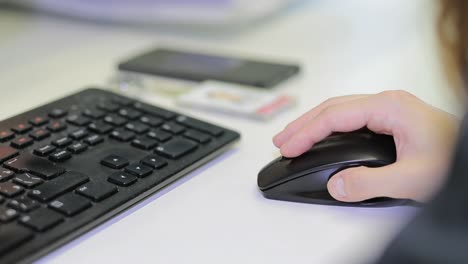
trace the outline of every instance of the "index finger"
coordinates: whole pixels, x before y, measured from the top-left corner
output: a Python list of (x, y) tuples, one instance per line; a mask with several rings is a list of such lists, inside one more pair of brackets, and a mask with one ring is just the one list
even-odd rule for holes
[(273, 142), (277, 147), (281, 147), (284, 143), (288, 141), (292, 135), (301, 129), (305, 126), (323, 110), (330, 106), (348, 101), (366, 97), (370, 95), (359, 94), (357, 95), (349, 95), (330, 98), (310, 110), (292, 122), (288, 124), (284, 130), (279, 133), (273, 138)]
[(388, 110), (370, 97), (366, 97), (330, 106), (323, 110), (305, 126), (291, 136), (288, 141), (281, 146), (280, 150), (282, 155), (286, 157), (295, 157), (300, 155), (308, 150), (315, 144), (334, 132), (348, 132), (356, 130), (366, 126), (375, 132), (380, 132), (392, 134), (391, 122), (386, 121)]

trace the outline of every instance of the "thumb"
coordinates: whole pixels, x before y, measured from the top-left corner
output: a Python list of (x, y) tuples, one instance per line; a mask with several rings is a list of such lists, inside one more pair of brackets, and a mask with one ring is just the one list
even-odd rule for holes
[(355, 167), (343, 170), (334, 175), (328, 182), (327, 187), (329, 192), (335, 199), (346, 202), (356, 202), (377, 197), (384, 197), (403, 198), (400, 196), (405, 196), (401, 192), (405, 189), (403, 185), (406, 183), (396, 177), (401, 177), (401, 173), (397, 168), (398, 164), (391, 164), (386, 166), (376, 168), (362, 167)]

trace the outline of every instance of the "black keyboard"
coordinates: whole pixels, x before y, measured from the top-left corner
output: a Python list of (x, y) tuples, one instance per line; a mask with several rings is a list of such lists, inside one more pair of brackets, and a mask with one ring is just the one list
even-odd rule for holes
[(223, 152), (241, 136), (236, 132), (174, 112), (140, 102), (106, 91), (95, 89), (88, 89), (81, 92), (0, 122), (0, 263), (30, 262), (84, 233), (155, 192)]

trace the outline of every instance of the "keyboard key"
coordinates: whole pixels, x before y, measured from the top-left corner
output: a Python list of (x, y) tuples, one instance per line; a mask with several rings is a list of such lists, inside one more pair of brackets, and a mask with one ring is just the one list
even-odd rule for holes
[(59, 148), (63, 148), (69, 145), (73, 142), (71, 138), (67, 137), (64, 137), (60, 138), (52, 142), (52, 144)]
[(103, 117), (104, 117), (105, 113), (102, 111), (96, 109), (92, 109), (88, 108), (88, 109), (83, 110), (83, 115), (94, 119), (99, 119)]
[(145, 177), (151, 174), (152, 172), (152, 168), (148, 166), (141, 164), (136, 163), (130, 165), (125, 168), (125, 172), (136, 176), (142, 178), (140, 177)]
[(34, 140), (26, 136), (22, 136), (17, 138), (12, 141), (11, 141), (10, 145), (15, 148), (20, 149), (24, 148), (33, 144)]
[(17, 138), (12, 141), (11, 141), (10, 145), (15, 148), (20, 149), (22, 149), (33, 144), (34, 142), (34, 140), (30, 138), (25, 136), (22, 136)]
[(93, 201), (98, 202), (109, 197), (117, 192), (117, 188), (114, 186), (110, 184), (101, 182), (90, 182), (80, 187), (76, 190), (77, 193), (86, 197), (93, 200)]
[(48, 125), (47, 128), (49, 131), (54, 132), (54, 133), (59, 132), (66, 129), (67, 125), (64, 123), (60, 121), (54, 121)]
[(125, 130), (121, 129), (117, 129), (117, 130), (112, 131), (110, 135), (111, 138), (118, 140), (122, 142), (127, 142), (135, 138), (135, 134), (132, 132)]
[(35, 117), (29, 120), (29, 123), (35, 126), (41, 126), (49, 122), (50, 121), (46, 118), (41, 116), (36, 116), (38, 117)]
[(97, 145), (103, 142), (104, 142), (104, 138), (98, 135), (93, 135), (88, 137), (83, 141), (87, 144), (93, 146)]
[(91, 203), (86, 199), (81, 196), (71, 193), (69, 193), (49, 203), (49, 207), (67, 216), (72, 216), (77, 214), (81, 212), (90, 207), (91, 207)]
[(10, 182), (1, 182), (0, 185), (0, 194), (1, 194), (7, 197), (13, 197), (17, 195), (18, 195), (24, 191), (24, 189), (20, 186)]
[(146, 157), (140, 162), (143, 163), (143, 164), (153, 168), (154, 169), (159, 169), (167, 165), (167, 162), (163, 159), (160, 157), (156, 155), (150, 155)]
[(14, 138), (15, 135), (14, 134), (12, 131), (0, 131), (0, 142), (4, 142)]
[(204, 133), (194, 130), (189, 130), (184, 133), (184, 136), (188, 138), (196, 141), (203, 144), (209, 142), (211, 139), (212, 138), (208, 135)]
[(12, 159), (8, 161), (4, 164), (5, 167), (12, 170), (16, 172), (29, 172), (33, 174), (43, 178), (48, 179), (52, 178), (64, 172), (64, 169), (60, 167), (45, 159), (34, 156), (28, 153), (22, 153), (19, 157)]
[(78, 172), (67, 172), (61, 176), (44, 183), (31, 191), (28, 195), (32, 198), (38, 200), (42, 202), (46, 202), (51, 200), (60, 195), (71, 190), (80, 185), (88, 181), (88, 176)]
[(145, 150), (148, 150), (154, 148), (157, 144), (157, 142), (151, 139), (147, 138), (137, 138), (139, 139), (134, 139), (132, 142), (132, 146)]
[(173, 159), (177, 159), (190, 152), (197, 148), (198, 145), (192, 141), (180, 138), (177, 138), (162, 144), (156, 148), (155, 152), (163, 156)]
[(141, 134), (146, 132), (149, 131), (149, 127), (147, 125), (137, 122), (134, 122), (126, 124), (125, 128), (138, 134)]
[(5, 161), (6, 160), (10, 159), (16, 156), (19, 152), (16, 150), (8, 146), (0, 146), (0, 163)]
[(78, 114), (74, 114), (69, 116), (68, 116), (66, 120), (69, 123), (76, 126), (83, 126), (87, 125), (91, 123), (91, 120), (88, 118)]
[(182, 125), (187, 126), (191, 128), (196, 129), (214, 136), (219, 136), (223, 134), (223, 129), (220, 128), (210, 124), (184, 116), (179, 116), (176, 118), (176, 122)]
[(134, 120), (141, 116), (142, 114), (141, 112), (127, 108), (123, 108), (118, 111), (119, 115), (128, 119), (133, 120)]
[(98, 108), (102, 110), (110, 112), (114, 112), (118, 110), (120, 107), (119, 105), (114, 103), (108, 102), (102, 102), (98, 104)]
[(115, 169), (120, 169), (128, 165), (129, 163), (129, 161), (125, 158), (115, 155), (110, 155), (106, 157), (101, 161), (101, 164), (110, 168)]
[(131, 185), (137, 181), (137, 177), (134, 176), (124, 172), (117, 172), (113, 174), (108, 178), (108, 181), (117, 185), (125, 187)]
[(43, 182), (40, 178), (29, 173), (24, 173), (22, 174), (18, 174), (13, 180), (14, 182), (27, 188), (31, 188), (36, 186), (42, 183)]
[(155, 127), (160, 125), (164, 122), (163, 121), (161, 118), (148, 116), (143, 116), (138, 120), (143, 123), (150, 126)]
[(0, 181), (4, 181), (8, 180), (13, 177), (14, 173), (13, 171), (7, 169), (1, 168), (0, 169)]
[(54, 118), (60, 118), (65, 116), (69, 113), (65, 110), (60, 108), (57, 108), (53, 109), (49, 114), (48, 113), (49, 117)]
[(167, 141), (168, 140), (172, 138), (171, 134), (168, 133), (161, 130), (154, 130), (156, 131), (151, 131), (147, 133), (147, 136), (151, 138), (155, 139), (161, 142)]
[(139, 111), (140, 111), (149, 115), (160, 117), (166, 119), (170, 119), (176, 116), (175, 115), (173, 112), (168, 111), (164, 109), (153, 106), (148, 105), (138, 102), (137, 102), (133, 104), (133, 107)]
[(101, 134), (105, 134), (111, 131), (113, 128), (112, 126), (103, 122), (99, 121), (97, 122), (96, 122), (89, 124), (88, 129), (96, 133)]
[(40, 205), (38, 202), (27, 197), (23, 196), (24, 197), (19, 197), (12, 200), (7, 204), (8, 206), (9, 207), (21, 212), (26, 213), (24, 212), (29, 212), (40, 207)]
[(109, 115), (104, 118), (104, 122), (105, 122), (112, 125), (117, 126), (122, 126), (128, 122), (127, 119), (126, 119), (114, 114), (110, 114), (112, 115)]
[(47, 156), (53, 152), (57, 148), (51, 145), (46, 145), (34, 150), (34, 154), (38, 155), (39, 156)]
[(30, 134), (30, 137), (37, 141), (42, 140), (50, 136), (50, 132), (44, 129), (41, 128), (34, 131)]
[(56, 152), (51, 154), (49, 157), (50, 160), (56, 162), (62, 162), (67, 160), (71, 158), (72, 157), (71, 153), (65, 150), (60, 150)]
[(162, 125), (161, 129), (165, 131), (169, 132), (173, 134), (179, 134), (186, 130), (185, 129), (183, 126), (178, 125), (174, 123), (166, 123)]
[[(0, 223), (4, 223), (9, 222), (13, 220), (19, 216), (19, 214), (17, 210), (3, 206), (0, 206)], [(3, 242), (2, 240), (1, 242)]]
[(62, 216), (55, 212), (49, 209), (45, 208), (41, 208), (35, 211), (34, 211), (28, 215), (23, 216), (19, 218), (20, 223), (36, 231), (41, 232), (45, 231), (55, 226), (64, 220)]
[(26, 123), (22, 123), (18, 124), (14, 127), (12, 129), (15, 133), (22, 134), (27, 132), (32, 129), (32, 126)]
[(22, 244), (29, 240), (33, 237), (33, 232), (21, 226), (17, 225), (0, 225), (0, 256), (18, 247)]
[(128, 106), (134, 103), (134, 101), (130, 99), (119, 97), (114, 97), (110, 100), (114, 103), (117, 104), (124, 106)]
[(81, 128), (79, 129), (74, 131), (69, 134), (70, 138), (74, 139), (75, 140), (80, 140), (84, 138), (89, 135), (89, 133), (86, 128)]
[(78, 154), (83, 152), (84, 151), (89, 147), (83, 143), (79, 142), (77, 143), (75, 143), (67, 147), (67, 150), (74, 154)]

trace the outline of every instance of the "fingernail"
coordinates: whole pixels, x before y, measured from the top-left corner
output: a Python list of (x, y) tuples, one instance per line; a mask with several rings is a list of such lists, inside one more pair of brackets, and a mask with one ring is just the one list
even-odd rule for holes
[(282, 132), (281, 132), (277, 134), (273, 137), (273, 141), (278, 147), (280, 146), (279, 142), (280, 143), (282, 135)]
[(278, 139), (278, 135), (275, 135), (272, 139), (273, 143), (276, 145), (277, 145)]
[(284, 143), (280, 148), (280, 151), (283, 156), (287, 157), (291, 156), (289, 154), (291, 147), (289, 142)]
[(345, 184), (343, 178), (341, 177), (337, 178), (339, 179), (335, 179), (335, 181), (331, 184), (333, 185), (333, 189), (334, 193), (341, 197), (346, 197), (347, 195), (345, 188)]

